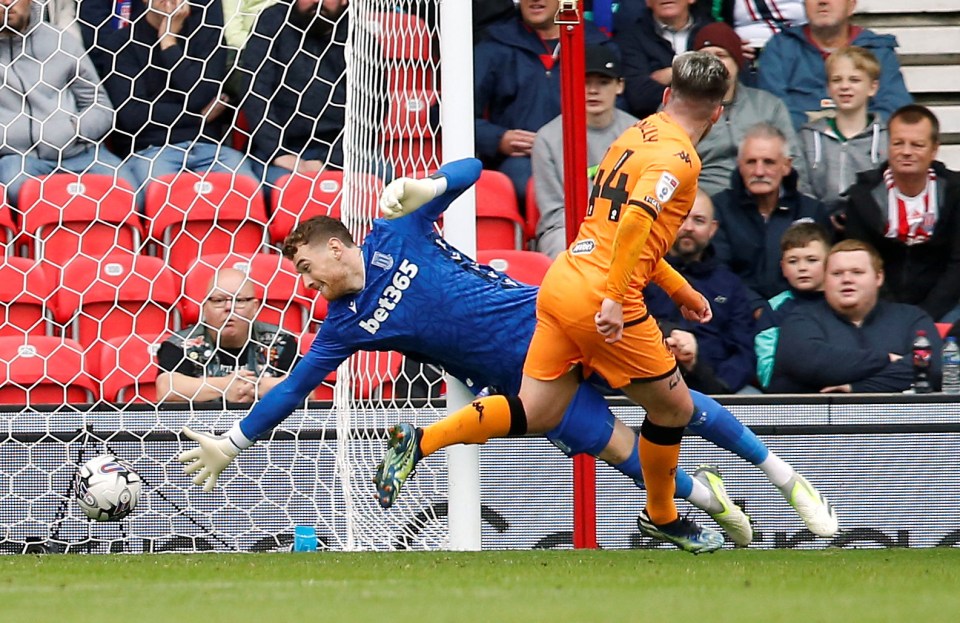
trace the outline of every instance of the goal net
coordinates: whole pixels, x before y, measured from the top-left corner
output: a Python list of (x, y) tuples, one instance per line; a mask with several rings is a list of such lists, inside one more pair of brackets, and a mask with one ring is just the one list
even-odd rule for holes
[[(315, 525), (322, 547), (334, 549), (421, 549), (447, 546), (446, 469), (441, 457), (426, 459), (394, 508), (384, 512), (374, 499), (370, 480), (386, 445), (385, 428), (401, 419), (423, 424), (441, 415), (433, 406), (444, 391), (441, 373), (393, 353), (359, 353), (340, 366), (311, 396), (321, 402), (299, 410), (264, 441), (243, 453), (208, 495), (183, 475), (176, 454), (195, 445), (177, 435), (183, 426), (221, 433), (246, 412), (196, 400), (182, 387), (158, 396), (158, 350), (170, 335), (209, 320), (206, 307), (212, 277), (223, 268), (239, 269), (252, 282), (260, 305), (255, 319), (294, 335), (304, 353), (325, 318), (326, 304), (303, 286), (291, 263), (278, 254), (283, 239), (298, 222), (321, 213), (342, 218), (359, 243), (371, 225), (380, 188), (393, 177), (425, 174), (440, 166), (440, 38), (465, 35), (439, 32), (439, 0), (399, 3), (386, 0), (351, 0), (343, 15), (298, 14), (300, 2), (236, 3), (238, 13), (225, 15), (219, 0), (191, 0), (188, 17), (145, 13), (141, 2), (117, 2), (113, 14), (97, 15), (81, 2), (77, 16), (61, 15), (58, 3), (35, 2), (21, 33), (55, 50), (42, 59), (31, 45), (13, 52), (7, 71), (25, 76), (30, 63), (41, 66), (36, 89), (21, 83), (24, 105), (12, 122), (34, 129), (20, 146), (4, 147), (4, 161), (20, 158), (16, 179), (10, 179), (0, 215), (0, 416), (0, 552), (46, 549), (56, 551), (267, 550), (289, 547), (294, 525)], [(76, 466), (104, 452), (129, 460), (145, 482), (136, 512), (120, 522), (90, 523), (70, 497)], [(234, 374), (230, 366), (213, 366), (200, 333), (180, 341), (183, 359), (203, 375)], [(247, 362), (276, 356), (275, 329), (255, 333)], [(150, 160), (161, 149), (181, 159), (173, 174)], [(77, 117), (79, 138), (59, 136), (58, 118)], [(220, 47), (204, 48), (201, 34), (219, 31)], [(111, 121), (100, 130), (84, 125), (95, 113)], [(257, 166), (273, 140), (272, 167)], [(218, 139), (243, 159), (215, 148)], [(171, 34), (176, 55), (166, 48), (164, 33)], [(49, 95), (42, 108), (36, 102), (37, 90)], [(37, 166), (32, 156), (53, 164)], [(102, 107), (107, 93), (113, 109)]]

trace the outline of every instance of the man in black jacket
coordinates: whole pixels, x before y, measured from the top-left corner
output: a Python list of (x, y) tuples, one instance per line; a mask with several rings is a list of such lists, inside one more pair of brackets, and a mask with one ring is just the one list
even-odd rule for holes
[(241, 153), (221, 144), (225, 125), (229, 118), (226, 103), (221, 97), (221, 85), (226, 75), (226, 48), (222, 45), (223, 13), (220, 0), (207, 0), (205, 7), (179, 0), (144, 0), (147, 9), (129, 27), (109, 33), (105, 38), (105, 50), (94, 55), (99, 69), (105, 80), (105, 87), (117, 110), (114, 140), (124, 151), (133, 150), (123, 167), (138, 181), (141, 198), (148, 184), (160, 177), (184, 171), (222, 171), (253, 176), (253, 172)]
[(939, 145), (939, 125), (936, 116), (928, 109), (919, 105), (909, 105), (896, 110), (889, 122), (889, 160), (877, 169), (861, 173), (857, 182), (848, 190), (845, 208), (845, 237), (869, 242), (878, 249), (886, 267), (887, 277), (882, 295), (888, 299), (920, 306), (936, 320), (953, 323), (960, 315), (957, 305), (960, 301), (960, 173), (949, 170), (935, 158)]
[(930, 376), (933, 384), (939, 386), (942, 341), (931, 317), (916, 306), (879, 300), (879, 292), (884, 280), (883, 262), (876, 250), (867, 243), (856, 240), (845, 240), (834, 246), (827, 256), (824, 300), (800, 306), (787, 316), (781, 328), (770, 391), (794, 393), (817, 392), (902, 392), (910, 387), (913, 380), (912, 345), (918, 331), (924, 331), (931, 344)]
[(767, 300), (789, 287), (780, 267), (780, 241), (785, 231), (796, 221), (815, 222), (831, 230), (827, 205), (798, 191), (798, 177), (789, 155), (787, 139), (779, 128), (768, 123), (758, 123), (747, 130), (739, 148), (737, 168), (732, 174), (731, 188), (712, 196), (720, 226), (713, 242), (717, 257), (742, 279), (751, 292), (753, 310), (761, 310)]

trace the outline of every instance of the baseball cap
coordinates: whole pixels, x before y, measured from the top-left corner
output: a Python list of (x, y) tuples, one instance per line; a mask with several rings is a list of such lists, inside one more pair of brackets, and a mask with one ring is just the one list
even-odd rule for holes
[(610, 48), (612, 46), (598, 45), (591, 45), (586, 47), (585, 74), (598, 74), (617, 79), (621, 78), (621, 68), (619, 60)]
[(694, 40), (692, 49), (698, 51), (706, 47), (718, 47), (727, 51), (735, 61), (738, 67), (742, 67), (744, 63), (742, 51), (742, 40), (728, 24), (721, 22), (711, 22), (699, 30)]

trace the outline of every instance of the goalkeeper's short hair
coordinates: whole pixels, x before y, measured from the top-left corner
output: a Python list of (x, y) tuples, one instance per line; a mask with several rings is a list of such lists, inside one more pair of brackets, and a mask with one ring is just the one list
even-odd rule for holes
[(282, 254), (288, 259), (292, 260), (300, 246), (306, 245), (325, 244), (330, 238), (337, 238), (348, 247), (355, 247), (355, 240), (345, 225), (338, 219), (322, 215), (313, 217), (297, 225), (285, 239), (282, 246)]

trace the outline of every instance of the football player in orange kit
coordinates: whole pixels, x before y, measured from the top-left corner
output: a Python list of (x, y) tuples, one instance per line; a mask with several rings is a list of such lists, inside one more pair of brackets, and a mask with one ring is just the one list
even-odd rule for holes
[(714, 551), (723, 545), (723, 535), (678, 515), (673, 499), (681, 437), (694, 409), (688, 390), (655, 320), (648, 315), (641, 293), (648, 281), (655, 280), (681, 308), (686, 318), (706, 323), (712, 317), (709, 303), (663, 260), (695, 198), (701, 165), (695, 146), (719, 118), (729, 76), (723, 64), (711, 54), (692, 52), (678, 55), (673, 62), (673, 82), (663, 95), (664, 108), (627, 130), (608, 150), (595, 177), (586, 217), (573, 244), (553, 263), (542, 284), (537, 302), (537, 326), (527, 356), (520, 396), (490, 396), (479, 399), (422, 430), (405, 423), (392, 427), (388, 450), (377, 476), (378, 496), (385, 507), (391, 505), (418, 461), (441, 448), (458, 443), (483, 443), (491, 438), (547, 432), (558, 425), (581, 380), (596, 373), (647, 411), (639, 441), (642, 470), (647, 490), (647, 504), (639, 519), (643, 531), (693, 553)]

